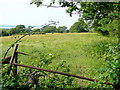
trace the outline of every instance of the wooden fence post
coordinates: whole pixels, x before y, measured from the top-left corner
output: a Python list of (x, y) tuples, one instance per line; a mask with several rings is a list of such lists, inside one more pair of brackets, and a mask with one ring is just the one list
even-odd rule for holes
[[(13, 70), (13, 75), (16, 75), (17, 73), (17, 65), (14, 65)], [(12, 63), (17, 63), (18, 53), (15, 52), (14, 62)]]
[(18, 44), (16, 44), (13, 51), (9, 64), (9, 66), (7, 74), (9, 75), (12, 68), (12, 64), (14, 59), (15, 59), (17, 48), (18, 48)]

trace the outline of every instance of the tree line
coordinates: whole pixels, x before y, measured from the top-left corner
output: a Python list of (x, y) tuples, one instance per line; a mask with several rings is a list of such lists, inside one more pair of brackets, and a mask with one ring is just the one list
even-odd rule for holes
[(58, 26), (60, 27), (52, 26), (45, 26), (41, 28), (35, 28), (31, 26), (28, 26), (26, 29), (25, 25), (18, 25), (14, 28), (6, 29), (0, 29), (0, 36), (8, 36), (16, 34), (23, 34), (27, 33), (32, 34), (38, 34), (53, 33), (69, 33), (67, 32), (74, 33), (85, 32), (89, 31), (89, 30), (86, 23), (82, 20), (79, 19), (78, 22), (76, 22), (71, 26), (69, 30), (68, 30), (66, 26)]
[(32, 33), (30, 34), (41, 33), (62, 33), (67, 32), (67, 27), (65, 26), (59, 26), (58, 28), (55, 26), (45, 26), (42, 28), (37, 28), (33, 29), (35, 28), (31, 26), (28, 26), (26, 29), (25, 25), (18, 25), (14, 28), (6, 29), (0, 29), (0, 36), (8, 36), (16, 34), (21, 34), (30, 33), (28, 34)]

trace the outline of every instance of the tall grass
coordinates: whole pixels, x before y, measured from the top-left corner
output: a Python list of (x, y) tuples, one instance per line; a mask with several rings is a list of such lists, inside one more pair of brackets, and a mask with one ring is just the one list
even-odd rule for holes
[[(115, 38), (104, 37), (98, 34), (94, 33), (88, 33), (72, 34), (68, 33), (70, 34), (55, 34), (37, 35), (33, 35), (27, 36), (20, 41), (22, 42), (19, 42), (19, 49), (18, 51), (30, 54), (31, 56), (28, 57), (28, 56), (19, 55), (19, 60), (21, 63), (22, 64), (27, 64), (32, 65), (31, 62), (32, 61), (34, 60), (36, 62), (33, 64), (38, 63), (37, 60), (37, 58), (38, 60), (41, 53), (53, 54), (55, 57), (54, 61), (52, 65), (56, 65), (56, 63), (62, 60), (65, 60), (71, 67), (71, 73), (74, 74), (89, 77), (93, 78), (96, 75), (90, 75), (89, 72), (89, 68), (93, 67), (95, 66), (100, 67), (101, 64), (105, 62), (99, 58), (101, 57), (98, 55), (97, 54), (102, 47), (100, 44), (101, 42), (111, 43), (112, 42), (116, 42)], [(2, 41), (2, 56), (4, 55), (5, 51), (9, 46), (9, 45), (13, 43), (16, 39), (12, 38), (14, 36), (9, 36), (11, 37), (1, 37)], [(12, 50), (11, 50), (8, 55), (11, 55)], [(99, 46), (100, 45), (100, 48)], [(95, 48), (96, 47), (98, 48)]]

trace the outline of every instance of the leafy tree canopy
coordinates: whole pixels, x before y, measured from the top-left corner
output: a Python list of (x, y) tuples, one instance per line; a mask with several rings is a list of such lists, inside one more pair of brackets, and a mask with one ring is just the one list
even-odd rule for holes
[(0, 29), (0, 37), (3, 36), (8, 36), (9, 35), (8, 30), (9, 29)]
[[(72, 12), (77, 11), (84, 20), (89, 21), (92, 27), (90, 28), (92, 28), (96, 31), (103, 33), (103, 34), (107, 32), (108, 36), (109, 34), (116, 35), (118, 31), (117, 30), (118, 27), (117, 27), (117, 23), (116, 24), (114, 22), (118, 22), (119, 22), (120, 17), (119, 8), (119, 2), (79, 2), (75, 0), (72, 1), (74, 2), (70, 2), (69, 0), (69, 2), (66, 0), (53, 0), (51, 1), (49, 6), (50, 6), (56, 2), (62, 7), (68, 7), (67, 12), (68, 14), (69, 12), (71, 17), (72, 16)], [(42, 3), (45, 0), (32, 0), (31, 4), (35, 4), (39, 7)], [(110, 25), (112, 25), (113, 23), (114, 23), (114, 24), (116, 27), (114, 27), (114, 30), (110, 30)], [(113, 32), (114, 31), (116, 32)]]
[(57, 28), (57, 32), (60, 33), (66, 32), (67, 27), (65, 26), (60, 26)]
[(18, 25), (17, 24), (16, 29), (20, 29), (21, 30), (25, 29), (25, 25)]
[(86, 32), (87, 30), (86, 26), (87, 24), (81, 19), (79, 19), (77, 23), (76, 21), (72, 26), (71, 25), (70, 32), (78, 32), (76, 33), (82, 32)]
[(31, 29), (35, 27), (32, 26), (29, 26), (26, 28), (26, 32), (29, 33), (33, 30)]
[(54, 26), (45, 26), (42, 30), (43, 32), (48, 33), (55, 33), (56, 31), (56, 27)]
[(12, 35), (20, 32), (20, 30), (15, 29), (17, 28), (12, 28), (11, 29), (10, 28), (8, 32), (11, 36)]
[(36, 28), (37, 29), (33, 29), (32, 32), (40, 32), (40, 29)]

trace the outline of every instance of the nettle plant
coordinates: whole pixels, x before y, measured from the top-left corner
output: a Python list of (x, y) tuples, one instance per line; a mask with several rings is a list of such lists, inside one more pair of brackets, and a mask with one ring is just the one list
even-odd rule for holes
[[(74, 78), (62, 75), (54, 74), (56, 73), (51, 73), (43, 71), (39, 71), (34, 69), (26, 68), (21, 68), (21, 69), (17, 75), (13, 76), (11, 72), (11, 75), (7, 75), (7, 70), (6, 65), (3, 65), (3, 69), (2, 78), (3, 76), (2, 83), (2, 88), (7, 90), (7, 89), (9, 90), (10, 89), (14, 90), (19, 89), (30, 89), (30, 88), (34, 89), (38, 89), (38, 90), (46, 88), (45, 89), (49, 88), (48, 89), (70, 88), (74, 88), (76, 85), (74, 83)], [(47, 69), (51, 69), (57, 71), (68, 73), (70, 72), (70, 68), (69, 65), (67, 65), (65, 61), (58, 61), (60, 62), (56, 64), (58, 65), (52, 66), (51, 63), (52, 65), (52, 61), (55, 56), (51, 54), (47, 54), (41, 53), (40, 56), (39, 60), (37, 62), (39, 63), (31, 62), (35, 67), (37, 67)]]
[[(101, 67), (97, 68), (95, 68), (96, 72), (97, 72), (99, 73), (98, 77), (95, 78), (98, 79), (100, 82), (99, 83), (95, 82), (91, 83), (91, 87), (98, 88), (114, 88), (120, 85), (118, 84), (120, 83), (119, 80), (118, 75), (120, 75), (119, 68), (119, 58), (118, 53), (119, 55), (118, 49), (118, 45), (116, 44), (104, 44), (106, 45), (101, 45), (103, 46), (102, 49), (102, 54), (103, 52), (102, 59), (106, 62), (102, 64)], [(101, 84), (101, 83), (106, 82), (106, 81), (114, 84), (114, 86)]]

